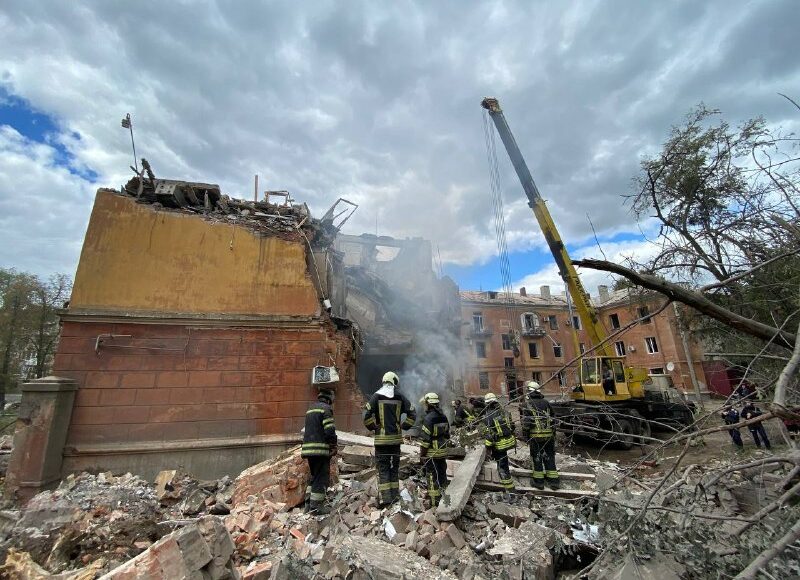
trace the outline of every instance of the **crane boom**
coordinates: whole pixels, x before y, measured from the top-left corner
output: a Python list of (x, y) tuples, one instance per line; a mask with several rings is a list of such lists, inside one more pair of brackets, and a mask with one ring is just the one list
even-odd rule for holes
[(599, 319), (597, 312), (582, 284), (560, 235), (515, 140), (497, 99), (488, 97), (480, 103), (488, 112), (493, 121), (517, 174), (556, 263), (561, 277), (569, 293), (590, 340), (593, 346), (599, 346), (595, 354), (602, 356), (613, 356), (610, 346), (603, 342), (606, 338), (606, 331)]

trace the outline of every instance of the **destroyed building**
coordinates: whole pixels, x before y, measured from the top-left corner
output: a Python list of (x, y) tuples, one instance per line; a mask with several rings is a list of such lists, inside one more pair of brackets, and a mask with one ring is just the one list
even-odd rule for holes
[(364, 335), (364, 349), (359, 358), (358, 383), (365, 395), (370, 395), (379, 387), (382, 374), (389, 368), (401, 374), (405, 388), (417, 398), (433, 388), (461, 395), (463, 384), (460, 374), (463, 357), (460, 340), (460, 299), (457, 285), (448, 277), (439, 278), (432, 268), (431, 241), (420, 238), (401, 239), (365, 234), (358, 236), (338, 234), (334, 246), (342, 255), (346, 285), (345, 308), (342, 315), (356, 322)]
[[(85, 470), (135, 473), (150, 479), (163, 469), (181, 466), (202, 478), (234, 474), (297, 443), (308, 403), (317, 397), (310, 377), (315, 366), (336, 367), (339, 375), (335, 413), (339, 429), (359, 428), (362, 397), (356, 386), (357, 327), (328, 313), (331, 298), (338, 300), (332, 280), (341, 263), (331, 246), (337, 229), (312, 217), (306, 205), (245, 202), (223, 196), (215, 185), (147, 179), (134, 178), (122, 191), (101, 188), (96, 195), (69, 304), (61, 314), (62, 329), (52, 371), (60, 378), (37, 397), (59, 396), (46, 437), (51, 446), (62, 436), (64, 446), (11, 464), (6, 494), (16, 491), (26, 495), (54, 483), (64, 475)], [(29, 406), (39, 402), (32, 392), (26, 398)], [(23, 409), (21, 414), (36, 415), (37, 409)]]

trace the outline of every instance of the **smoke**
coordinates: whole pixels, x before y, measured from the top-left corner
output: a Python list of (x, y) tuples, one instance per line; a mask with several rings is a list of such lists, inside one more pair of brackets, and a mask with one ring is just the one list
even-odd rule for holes
[(452, 419), (452, 408), (451, 403), (454, 399), (463, 398), (463, 388), (456, 387), (456, 380), (460, 377), (465, 359), (463, 343), (456, 334), (445, 330), (438, 332), (427, 330), (419, 330), (414, 337), (412, 354), (407, 357), (401, 379), (401, 392), (406, 396), (419, 408), (419, 401), (427, 392), (434, 392), (439, 395), (442, 410)]

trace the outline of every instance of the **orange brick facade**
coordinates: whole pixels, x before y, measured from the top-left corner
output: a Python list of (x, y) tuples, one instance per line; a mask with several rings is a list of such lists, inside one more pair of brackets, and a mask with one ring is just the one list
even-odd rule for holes
[[(330, 355), (336, 357), (342, 380), (338, 388), (335, 409), (337, 427), (350, 431), (359, 427), (361, 397), (354, 382), (355, 368), (347, 344), (323, 328), (308, 330), (269, 328), (203, 328), (183, 325), (65, 322), (54, 363), (55, 375), (76, 379), (79, 385), (67, 439), (67, 447), (113, 443), (172, 442), (178, 440), (297, 434), (303, 426), (308, 403), (316, 399), (316, 390), (310, 383), (311, 368), (318, 364), (331, 365)], [(97, 337), (104, 334), (127, 335), (131, 337), (105, 338), (95, 353)]]
[[(515, 295), (514, 305), (509, 304), (502, 293), (476, 292), (462, 292), (462, 337), (467, 355), (464, 373), (465, 395), (482, 395), (490, 390), (500, 395), (514, 395), (514, 389), (531, 379), (546, 381), (577, 356), (572, 323), (564, 295), (550, 297), (547, 290), (543, 296)], [(652, 373), (670, 374), (675, 385), (691, 392), (693, 387), (674, 312), (671, 306), (644, 324), (638, 324), (611, 340), (613, 348), (620, 348), (624, 353), (629, 365), (646, 368)], [(616, 330), (612, 326), (618, 322), (620, 328), (639, 317), (638, 310), (646, 304), (632, 297), (621, 301), (618, 297), (598, 306), (599, 316), (609, 335)], [(545, 384), (544, 390), (551, 395), (563, 393), (576, 384), (575, 364), (564, 370), (560, 380), (557, 376)], [(702, 390), (707, 389), (701, 361), (701, 351), (697, 345), (692, 345), (691, 352), (694, 369)], [(519, 354), (515, 356), (512, 341), (504, 338), (517, 331), (520, 335)], [(591, 344), (579, 321), (578, 343), (588, 349)], [(661, 303), (657, 298), (646, 302), (650, 312), (655, 312)], [(534, 316), (539, 327), (529, 328)], [(671, 361), (675, 369), (670, 372), (667, 367)], [(617, 315), (612, 324), (611, 315)]]

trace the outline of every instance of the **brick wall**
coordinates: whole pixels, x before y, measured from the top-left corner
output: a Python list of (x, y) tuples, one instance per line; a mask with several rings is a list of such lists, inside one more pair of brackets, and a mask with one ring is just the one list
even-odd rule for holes
[[(66, 447), (95, 444), (151, 442), (299, 433), (309, 403), (316, 399), (316, 389), (310, 385), (311, 368), (317, 364), (330, 365), (329, 355), (336, 357), (343, 381), (339, 383), (335, 408), (337, 427), (343, 430), (356, 430), (361, 427), (360, 414), (361, 396), (354, 382), (355, 373), (348, 337), (321, 326), (306, 329), (256, 328), (200, 328), (183, 325), (102, 323), (66, 321), (63, 325), (62, 335), (54, 361), (54, 375), (75, 378), (79, 384)], [(96, 339), (101, 334), (131, 335), (131, 338), (106, 338), (95, 354)]]

